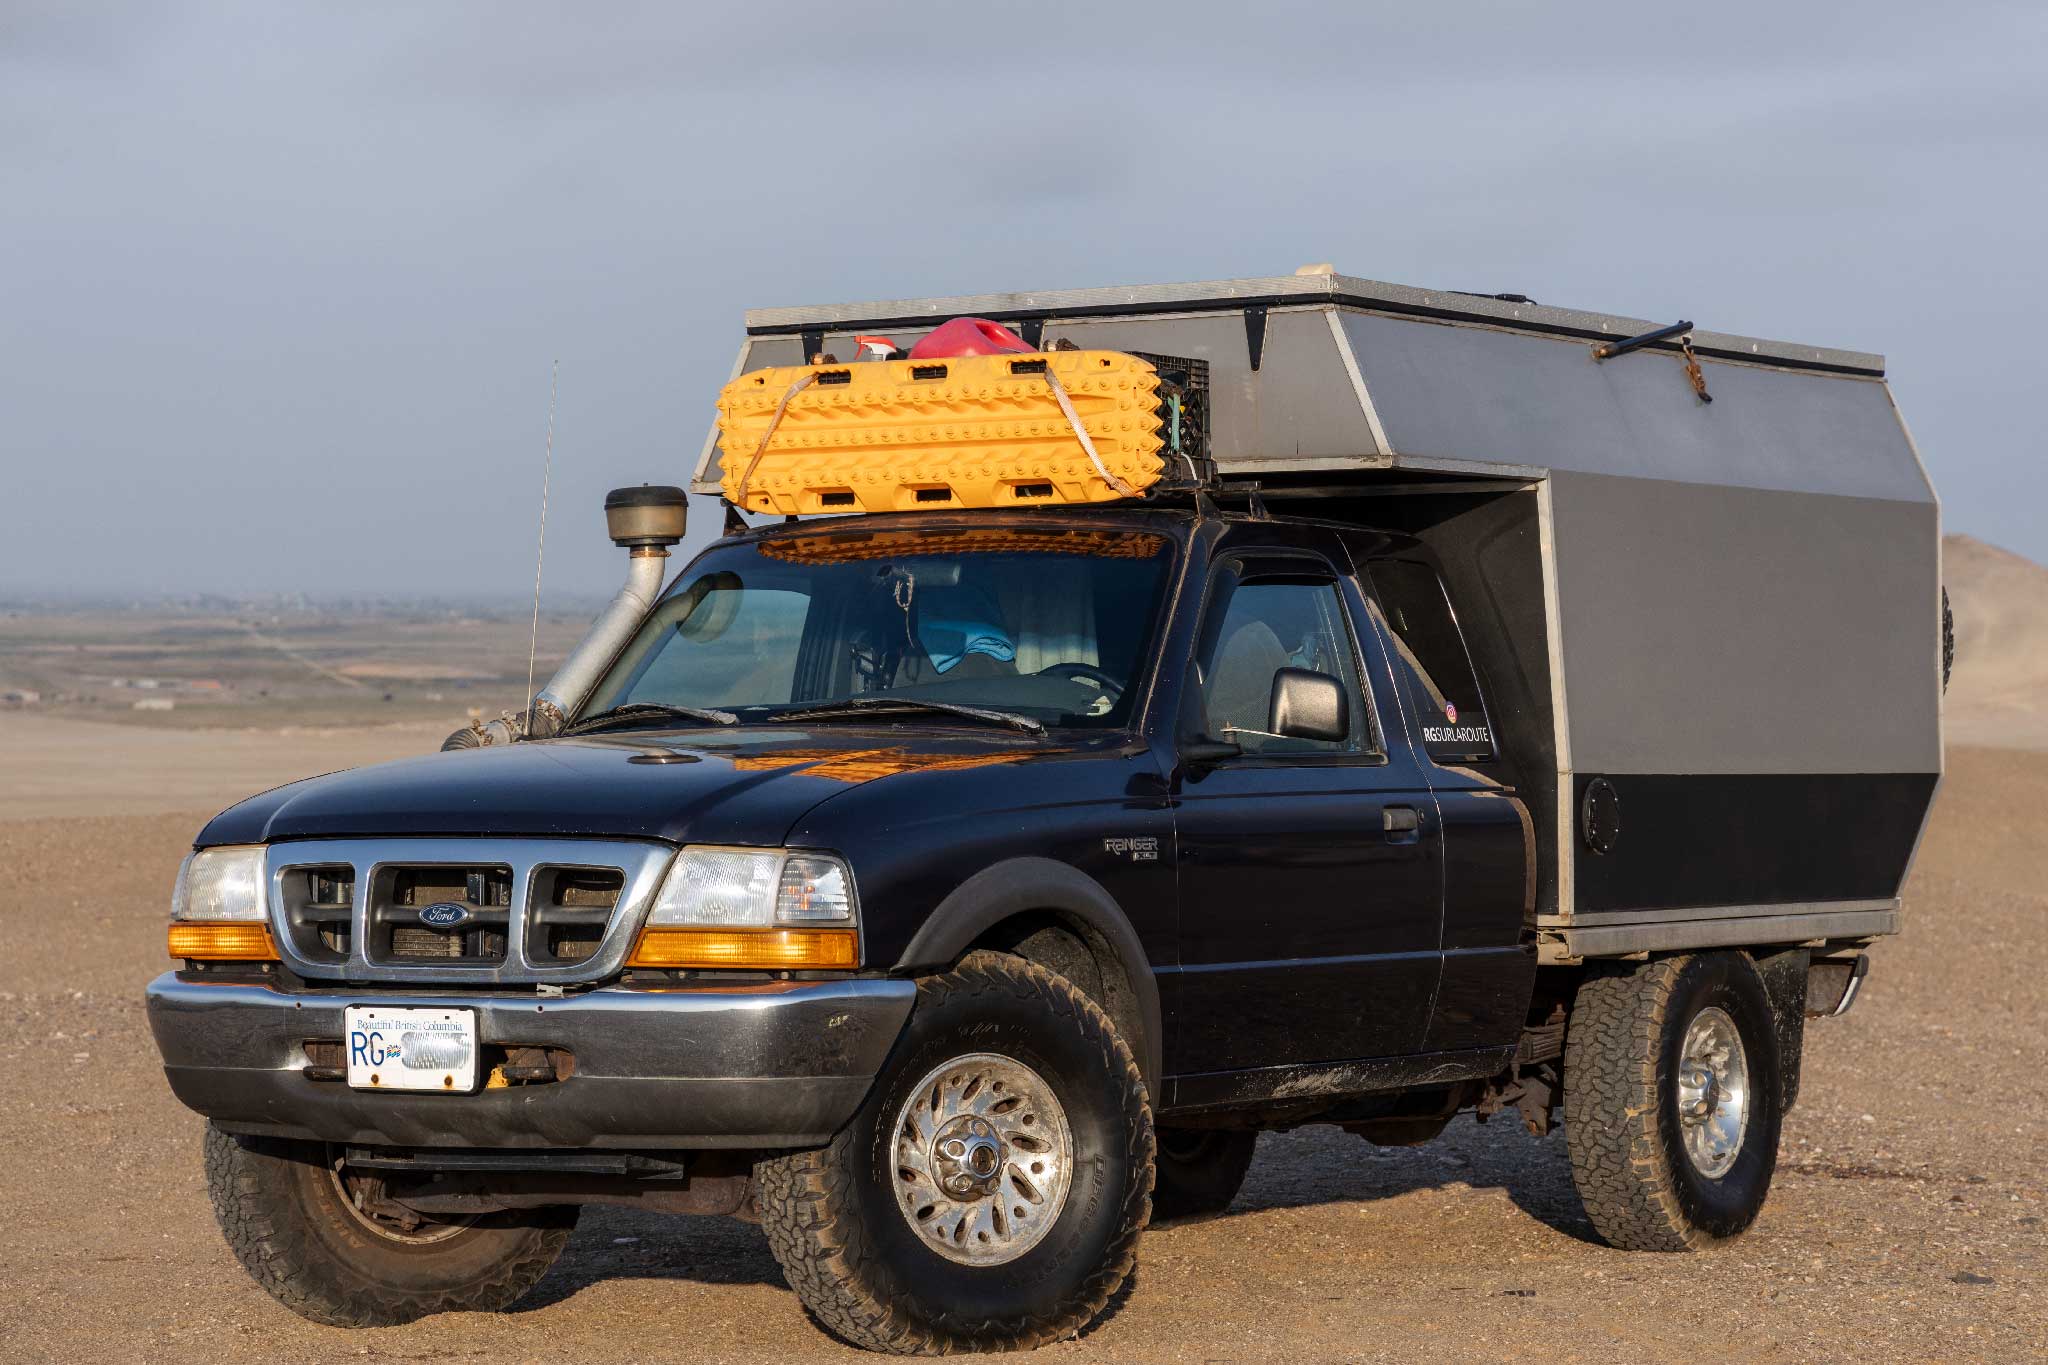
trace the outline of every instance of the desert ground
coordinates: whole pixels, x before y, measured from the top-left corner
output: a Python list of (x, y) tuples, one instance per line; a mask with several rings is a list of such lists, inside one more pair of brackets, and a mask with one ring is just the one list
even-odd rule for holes
[[(1907, 932), (1874, 948), (1871, 982), (1852, 1014), (1810, 1028), (1803, 1097), (1788, 1121), (1777, 1183), (1758, 1227), (1739, 1241), (1690, 1257), (1619, 1253), (1598, 1243), (1574, 1196), (1561, 1135), (1536, 1141), (1505, 1117), (1483, 1127), (1465, 1119), (1428, 1147), (1384, 1150), (1332, 1130), (1266, 1134), (1246, 1189), (1224, 1217), (1148, 1231), (1135, 1284), (1087, 1335), (1042, 1353), (1054, 1361), (1457, 1360), (2021, 1360), (2048, 1356), (2048, 1077), (2037, 1057), (2048, 946), (2048, 747), (2033, 711), (2047, 654), (2023, 633), (2048, 617), (2048, 573), (1981, 546), (1981, 575), (1958, 581), (1959, 653), (1948, 774), (1905, 894)], [(200, 1121), (175, 1103), (163, 1082), (140, 1004), (141, 985), (163, 968), (162, 926), (173, 870), (203, 819), (229, 800), (295, 776), (430, 749), (458, 715), (368, 726), (161, 728), (17, 711), (0, 719), (0, 1115), (0, 1357), (10, 1360), (295, 1361), (411, 1360), (764, 1361), (856, 1358), (809, 1323), (754, 1226), (589, 1209), (563, 1258), (530, 1298), (505, 1315), (450, 1315), (399, 1328), (351, 1333), (308, 1324), (273, 1302), (240, 1271), (214, 1227), (199, 1166)]]
[(378, 602), (319, 604), (290, 600), (145, 599), (127, 604), (11, 599), (0, 593), (0, 709), (158, 730), (259, 731), (322, 729), (351, 733), (405, 723), (437, 723), (443, 734), (474, 711), (489, 714), (523, 701), (531, 647), (537, 676), (545, 680), (602, 602), (592, 599), (551, 600), (535, 628), (527, 606), (510, 600), (458, 605)]

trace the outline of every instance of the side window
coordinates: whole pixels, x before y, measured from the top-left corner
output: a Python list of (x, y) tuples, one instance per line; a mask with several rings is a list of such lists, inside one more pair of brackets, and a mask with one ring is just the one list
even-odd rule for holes
[(1420, 723), (1425, 752), (1436, 761), (1484, 760), (1494, 757), (1496, 748), (1468, 652), (1444, 587), (1434, 568), (1416, 561), (1389, 560), (1371, 563), (1369, 571), (1400, 658), (1415, 681), (1422, 713)]
[[(1356, 650), (1335, 580), (1306, 563), (1273, 571), (1238, 559), (1222, 566), (1210, 604), (1197, 666), (1204, 728), (1208, 737), (1237, 742), (1248, 755), (1347, 755), (1377, 752), (1370, 711), (1362, 696)], [(1342, 742), (1270, 736), (1270, 702), (1275, 673), (1287, 667), (1309, 669), (1339, 679), (1349, 699), (1350, 730)]]

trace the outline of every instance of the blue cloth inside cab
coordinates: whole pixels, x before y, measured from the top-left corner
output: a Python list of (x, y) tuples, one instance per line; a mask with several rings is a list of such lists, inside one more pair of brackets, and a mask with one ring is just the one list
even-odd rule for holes
[(944, 674), (960, 664), (968, 655), (979, 654), (1009, 664), (1016, 659), (1016, 647), (991, 597), (977, 588), (939, 588), (920, 593), (917, 629), (918, 639), (937, 673)]

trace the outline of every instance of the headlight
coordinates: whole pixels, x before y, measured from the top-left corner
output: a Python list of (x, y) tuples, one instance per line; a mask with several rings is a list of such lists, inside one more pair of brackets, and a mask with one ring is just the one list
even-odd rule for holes
[(627, 965), (644, 967), (765, 969), (850, 968), (859, 965), (858, 908), (851, 872), (843, 861), (830, 855), (784, 850), (688, 848), (678, 855), (657, 896)]
[(171, 957), (192, 960), (275, 960), (278, 956), (266, 924), (265, 884), (266, 874), (265, 850), (259, 846), (227, 846), (200, 851), (187, 856), (181, 866), (173, 894), (167, 948)]
[(689, 927), (770, 928), (779, 925), (853, 925), (857, 919), (850, 874), (842, 861), (828, 855), (772, 850), (689, 848), (677, 856), (647, 918), (648, 927)]
[(180, 921), (262, 921), (265, 917), (265, 850), (259, 846), (231, 846), (208, 849), (187, 856), (182, 864), (173, 896), (171, 918)]

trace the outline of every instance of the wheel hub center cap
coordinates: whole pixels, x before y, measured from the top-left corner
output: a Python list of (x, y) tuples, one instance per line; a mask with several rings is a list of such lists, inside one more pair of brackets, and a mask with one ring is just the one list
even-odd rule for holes
[(1744, 1142), (1749, 1118), (1749, 1068), (1741, 1036), (1732, 1016), (1716, 1005), (1701, 1009), (1685, 1033), (1676, 1074), (1678, 1114), (1685, 1151), (1700, 1175), (1717, 1180), (1732, 1170)]
[(941, 1188), (956, 1198), (981, 1198), (994, 1191), (1008, 1155), (1008, 1146), (994, 1126), (978, 1115), (963, 1115), (949, 1122), (938, 1131), (932, 1144), (931, 1166)]
[(1685, 1092), (1692, 1097), (1685, 1117), (1696, 1122), (1710, 1118), (1721, 1106), (1723, 1097), (1719, 1078), (1710, 1067), (1696, 1064), (1686, 1068), (1682, 1082)]

